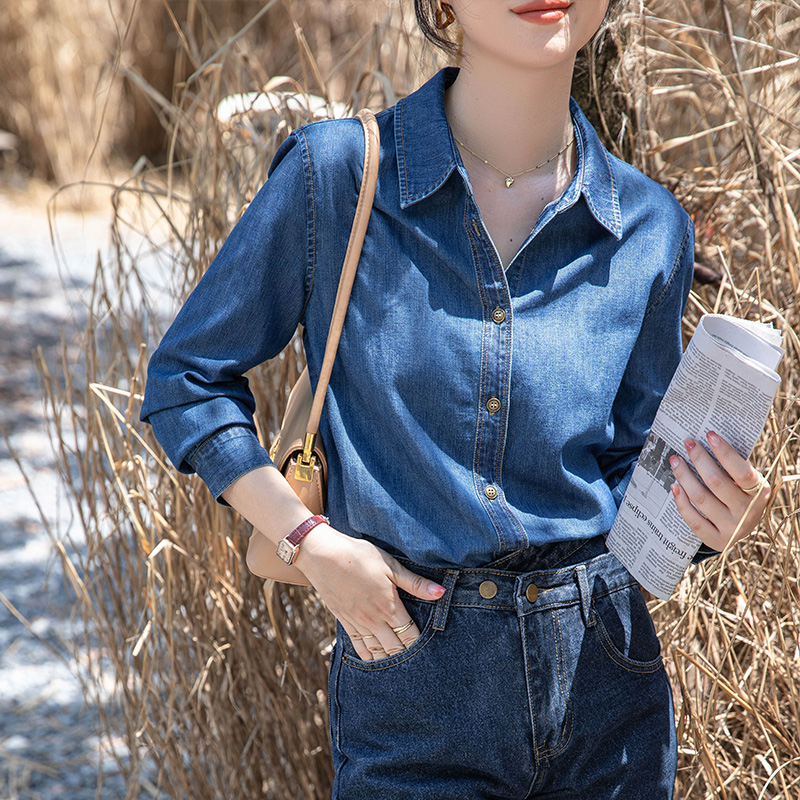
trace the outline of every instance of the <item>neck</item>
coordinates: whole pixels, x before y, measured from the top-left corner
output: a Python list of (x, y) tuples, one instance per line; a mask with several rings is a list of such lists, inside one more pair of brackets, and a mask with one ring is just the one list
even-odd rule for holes
[(446, 114), (455, 136), (478, 154), (509, 174), (523, 170), (552, 156), (566, 144), (571, 136), (569, 100), (573, 66), (571, 62), (540, 70), (516, 67), (507, 63), (477, 63), (473, 60), (462, 65), (458, 78), (445, 94)]

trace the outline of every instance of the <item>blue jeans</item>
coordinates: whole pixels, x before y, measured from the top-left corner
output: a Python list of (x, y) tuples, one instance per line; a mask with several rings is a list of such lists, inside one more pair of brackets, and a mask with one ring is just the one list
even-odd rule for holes
[(671, 692), (653, 625), (637, 582), (605, 548), (603, 536), (583, 544), (562, 543), (539, 547), (482, 568), (458, 570), (430, 569), (406, 562), (411, 569), (438, 581), (448, 589), (440, 601), (420, 601), (402, 593), (407, 609), (421, 630), (421, 637), (406, 651), (375, 662), (361, 661), (341, 626), (332, 656), (330, 676), (330, 719), (335, 771), (334, 800), (435, 800), (555, 798), (562, 800), (667, 800), (672, 797), (677, 755)]

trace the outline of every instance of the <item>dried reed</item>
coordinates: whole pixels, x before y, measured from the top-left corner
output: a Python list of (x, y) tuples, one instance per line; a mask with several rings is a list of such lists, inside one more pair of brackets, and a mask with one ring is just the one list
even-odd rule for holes
[(716, 311), (772, 322), (784, 332), (787, 354), (781, 369), (783, 385), (754, 458), (774, 486), (771, 507), (758, 531), (746, 541), (696, 571), (670, 602), (651, 605), (670, 664), (676, 695), (682, 758), (675, 796), (691, 798), (791, 798), (800, 796), (800, 739), (797, 728), (800, 668), (797, 632), (800, 472), (799, 423), (800, 343), (797, 332), (800, 231), (797, 218), (800, 196), (800, 58), (800, 32), (796, 3), (740, 3), (720, 2), (653, 3), (646, 15), (630, 21), (640, 32), (621, 69), (621, 84), (635, 100), (636, 165), (673, 190), (696, 220), (698, 261), (723, 275), (718, 285), (695, 286), (684, 326), (689, 335), (702, 311)]
[[(180, 19), (182, 57), (193, 69), (170, 99), (143, 80), (138, 85), (160, 109), (169, 138), (168, 169), (147, 171), (117, 189), (119, 247), (116, 262), (99, 265), (79, 364), (40, 365), (62, 477), (72, 492), (89, 545), (85, 556), (58, 545), (86, 622), (87, 648), (80, 656), (89, 693), (107, 662), (115, 675), (114, 695), (123, 709), (124, 738), (130, 748), (131, 797), (146, 779), (165, 797), (203, 800), (220, 797), (322, 798), (329, 794), (331, 775), (327, 739), (326, 658), (331, 646), (331, 621), (312, 591), (260, 584), (247, 574), (242, 555), (246, 530), (234, 514), (216, 504), (197, 480), (174, 473), (138, 416), (145, 358), (159, 337), (160, 319), (146, 302), (148, 288), (124, 242), (133, 207), (161, 218), (173, 238), (172, 295), (179, 302), (205, 269), (244, 205), (259, 187), (276, 144), (302, 119), (282, 108), (259, 127), (220, 126), (212, 113), (223, 94), (263, 87), (271, 77), (260, 72), (255, 55), (273, 39), (227, 35), (201, 47)], [(798, 300), (800, 235), (796, 214), (800, 189), (800, 35), (795, 2), (742, 3), (653, 0), (622, 15), (612, 32), (623, 56), (615, 70), (616, 100), (589, 75), (600, 126), (611, 146), (630, 153), (637, 166), (674, 190), (697, 222), (699, 262), (723, 275), (719, 284), (696, 285), (684, 325), (688, 336), (702, 311), (713, 310), (772, 321), (787, 335), (782, 388), (754, 458), (775, 487), (769, 514), (751, 539), (691, 573), (670, 603), (652, 602), (674, 686), (681, 747), (678, 798), (787, 799), (800, 795), (798, 592), (800, 457), (798, 453)], [(384, 106), (413, 87), (427, 68), (409, 23), (408, 4), (391, 3), (375, 20), (352, 17), (360, 36), (343, 51), (329, 50), (323, 62), (306, 36), (291, 5), (298, 83), (331, 99), (355, 98), (355, 105)], [(287, 392), (301, 365), (292, 345), (281, 356), (252, 374), (264, 440), (276, 429)], [(202, 16), (208, 8), (192, 1), (188, 10)]]

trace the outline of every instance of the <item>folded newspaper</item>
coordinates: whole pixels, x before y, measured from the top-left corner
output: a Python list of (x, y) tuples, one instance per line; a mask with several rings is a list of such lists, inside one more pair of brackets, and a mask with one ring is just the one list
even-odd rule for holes
[(670, 597), (701, 544), (678, 512), (671, 489), (674, 478), (668, 459), (674, 454), (685, 455), (684, 439), (690, 438), (704, 444), (709, 429), (719, 433), (745, 458), (749, 456), (763, 429), (780, 382), (776, 369), (783, 355), (782, 334), (770, 325), (716, 314), (707, 314), (702, 317), (660, 405), (607, 540), (607, 545), (645, 589), (663, 600)]

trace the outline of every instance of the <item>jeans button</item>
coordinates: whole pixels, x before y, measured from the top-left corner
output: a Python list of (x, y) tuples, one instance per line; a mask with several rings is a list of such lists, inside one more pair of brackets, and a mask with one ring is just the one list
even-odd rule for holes
[(496, 397), (491, 397), (488, 401), (486, 405), (487, 409), (490, 414), (494, 414), (501, 409), (501, 401)]
[(498, 491), (496, 487), (489, 485), (484, 490), (484, 495), (490, 500), (496, 499), (498, 495)]
[(479, 586), (479, 594), (485, 599), (493, 599), (497, 594), (497, 586), (492, 580), (485, 580)]
[(525, 593), (528, 600), (532, 603), (537, 600), (539, 591), (537, 586), (532, 582), (527, 588)]

